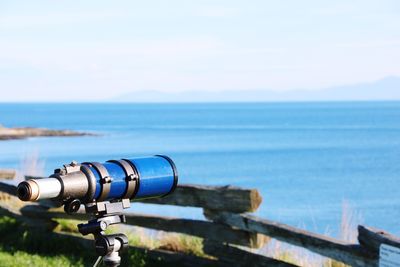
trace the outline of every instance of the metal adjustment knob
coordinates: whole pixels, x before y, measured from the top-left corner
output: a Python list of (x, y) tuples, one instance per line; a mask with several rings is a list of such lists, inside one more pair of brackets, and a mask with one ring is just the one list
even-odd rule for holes
[(104, 256), (113, 251), (114, 249), (114, 239), (113, 237), (105, 236), (101, 236), (100, 238), (96, 239), (95, 243), (96, 251), (98, 255)]
[(79, 209), (81, 204), (80, 200), (76, 199), (73, 200), (68, 202), (64, 205), (64, 210), (67, 214), (71, 214), (76, 213)]

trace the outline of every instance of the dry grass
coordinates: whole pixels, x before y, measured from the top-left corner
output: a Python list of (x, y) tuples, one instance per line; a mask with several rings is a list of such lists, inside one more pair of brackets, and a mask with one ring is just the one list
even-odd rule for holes
[(166, 234), (168, 235), (164, 235), (164, 237), (160, 239), (160, 244), (159, 248), (164, 249), (168, 249), (168, 250), (184, 252), (185, 253), (203, 257), (208, 256), (204, 253), (203, 248), (203, 239), (196, 237), (186, 235), (182, 234)]
[(353, 208), (351, 206), (347, 201), (343, 201), (342, 206), (342, 215), (340, 228), (339, 235), (339, 239), (340, 239), (347, 242), (353, 243), (357, 243), (357, 236), (358, 232), (357, 230), (357, 226), (363, 222), (363, 219), (360, 213), (358, 212)]
[[(320, 266), (329, 267), (343, 267), (348, 266), (344, 264), (308, 251), (308, 250), (298, 247), (286, 244), (276, 240), (272, 239), (266, 246), (256, 251), (257, 253), (301, 266), (320, 267)], [(362, 223), (362, 218), (359, 213), (355, 211), (347, 201), (343, 201), (341, 221), (338, 239), (355, 244), (357, 243), (357, 225)]]
[(17, 175), (15, 180), (19, 182), (23, 180), (24, 180), (24, 175), (41, 177), (45, 176), (44, 169), (45, 171), (45, 163), (44, 161), (40, 159), (39, 154), (38, 152), (34, 152), (26, 155), (22, 158), (18, 172), (18, 175)]
[(133, 245), (154, 249), (158, 248), (173, 251), (182, 252), (188, 254), (205, 257), (208, 257), (203, 251), (203, 239), (196, 237), (183, 234), (165, 232), (163, 231), (150, 230), (145, 228), (135, 226), (131, 226), (119, 225), (112, 229), (112, 233), (121, 232), (125, 233), (128, 237), (130, 244)]

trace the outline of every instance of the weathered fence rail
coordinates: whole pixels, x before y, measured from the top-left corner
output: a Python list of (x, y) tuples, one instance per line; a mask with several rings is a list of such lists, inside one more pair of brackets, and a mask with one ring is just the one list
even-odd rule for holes
[[(386, 244), (400, 248), (400, 239), (383, 231), (364, 226), (359, 226), (359, 244), (352, 244), (276, 222), (256, 217), (249, 214), (257, 209), (263, 200), (256, 189), (244, 189), (228, 186), (222, 187), (191, 185), (179, 185), (174, 194), (160, 199), (140, 201), (146, 203), (198, 207), (203, 208), (204, 214), (208, 220), (197, 220), (169, 217), (131, 213), (125, 213), (128, 225), (132, 225), (159, 230), (187, 234), (203, 238), (203, 248), (206, 253), (216, 258), (214, 260), (201, 258), (189, 255), (182, 255), (161, 250), (152, 250), (148, 252), (149, 256), (160, 257), (166, 261), (185, 259), (187, 264), (180, 264), (186, 266), (200, 266), (212, 263), (213, 266), (228, 266), (233, 263), (237, 266), (295, 266), (295, 265), (260, 255), (239, 247), (236, 245), (252, 248), (259, 248), (268, 242), (270, 237), (289, 244), (304, 248), (310, 251), (352, 266), (378, 266), (380, 244)], [(38, 220), (50, 220), (56, 218), (86, 220), (90, 217), (81, 211), (74, 215), (68, 215), (59, 209), (41, 205), (25, 205), (19, 208), (12, 207), (0, 201), (0, 212), (33, 223)], [(16, 196), (16, 186), (0, 181), (0, 191)], [(139, 247), (131, 247), (139, 250), (144, 249)]]
[(251, 212), (256, 211), (262, 201), (262, 198), (258, 191), (254, 189), (247, 189), (231, 186), (222, 186), (218, 187), (214, 186), (192, 185), (179, 185), (174, 192), (175, 193), (162, 198), (157, 198), (140, 201), (144, 203), (161, 204), (184, 206), (197, 207), (214, 210), (229, 211), (235, 213)]

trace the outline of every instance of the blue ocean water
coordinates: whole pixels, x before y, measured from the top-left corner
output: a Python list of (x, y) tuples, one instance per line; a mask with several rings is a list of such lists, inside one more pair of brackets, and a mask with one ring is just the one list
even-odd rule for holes
[[(87, 131), (99, 134), (99, 136), (40, 138), (0, 142), (0, 167), (19, 167), (21, 159), (32, 153), (38, 154), (45, 163), (46, 172), (50, 174), (56, 168), (72, 160), (83, 161), (101, 161), (116, 158), (163, 154), (171, 156), (178, 167), (181, 183), (224, 185), (230, 184), (243, 187), (259, 189), (263, 197), (263, 203), (256, 215), (316, 231), (335, 235), (340, 224), (343, 202), (347, 202), (362, 215), (363, 223), (400, 235), (400, 102), (324, 102), (320, 103), (245, 103), (218, 104), (0, 104), (0, 123), (8, 127), (26, 126)], [(150, 206), (135, 203), (133, 208), (141, 212), (148, 211), (192, 218), (201, 217), (201, 210), (172, 207)]]

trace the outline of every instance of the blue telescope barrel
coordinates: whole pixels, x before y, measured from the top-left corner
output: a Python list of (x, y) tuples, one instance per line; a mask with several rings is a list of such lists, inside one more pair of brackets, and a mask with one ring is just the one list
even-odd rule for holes
[[(132, 159), (125, 159), (126, 162), (136, 169), (138, 176), (138, 184), (136, 193), (133, 198), (137, 199), (162, 196), (169, 193), (175, 186), (176, 171), (172, 160), (164, 156), (154, 156), (152, 157), (148, 157)], [(103, 165), (112, 179), (109, 195), (108, 195), (107, 199), (121, 198), (128, 189), (128, 184), (126, 180), (126, 174), (123, 166), (118, 161), (109, 161), (103, 164)], [(99, 172), (92, 164), (90, 167), (96, 178), (96, 189), (94, 198), (97, 199), (100, 195), (102, 187), (100, 170)]]
[(105, 201), (125, 199), (141, 199), (165, 196), (173, 192), (177, 185), (178, 179), (177, 171), (174, 163), (169, 157), (162, 155), (157, 155), (148, 157), (112, 160), (103, 163), (93, 162), (85, 162), (80, 164), (73, 162), (60, 169), (56, 169), (53, 175), (48, 178), (27, 180), (19, 184), (17, 192), (19, 199), (26, 201), (34, 201), (47, 198), (64, 201), (73, 199), (77, 199), (84, 203), (90, 203), (96, 201)]

